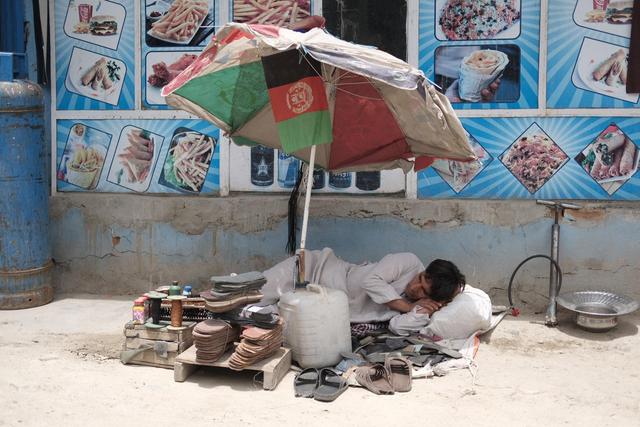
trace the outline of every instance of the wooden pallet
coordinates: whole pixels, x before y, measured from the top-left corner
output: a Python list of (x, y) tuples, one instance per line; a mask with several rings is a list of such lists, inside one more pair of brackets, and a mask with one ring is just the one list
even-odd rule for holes
[[(268, 390), (274, 390), (278, 384), (291, 367), (291, 349), (281, 348), (275, 354), (268, 358), (247, 367), (243, 370), (255, 371), (259, 371), (263, 373), (263, 389)], [(229, 361), (233, 351), (228, 351), (217, 361), (213, 363), (196, 363), (196, 352), (195, 345), (191, 347), (176, 357), (174, 367), (174, 380), (177, 382), (183, 382), (200, 366), (220, 367), (229, 369)]]

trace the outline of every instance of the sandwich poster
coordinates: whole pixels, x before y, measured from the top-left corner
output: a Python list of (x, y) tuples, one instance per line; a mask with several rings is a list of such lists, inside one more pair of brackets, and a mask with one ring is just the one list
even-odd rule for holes
[(419, 14), (419, 66), (430, 80), (440, 87), (455, 108), (461, 110), (494, 109), (538, 109), (538, 79), (540, 12), (540, 0), (421, 0)]
[(134, 35), (133, 0), (56, 0), (54, 4), (55, 18), (55, 55), (57, 110), (123, 110), (134, 109)]
[(559, 0), (549, 3), (547, 86), (547, 107), (556, 109), (567, 108), (639, 108), (640, 95), (636, 93), (628, 93), (626, 87), (633, 0)]
[(219, 174), (219, 129), (203, 120), (139, 120), (79, 119), (75, 120), (58, 120), (56, 128), (56, 165), (57, 191), (131, 192), (136, 193), (173, 193), (187, 195), (209, 195), (218, 193), (220, 184)]
[(640, 120), (631, 117), (530, 117), (526, 118), (462, 118), (462, 123), (468, 133), (479, 161), (467, 163), (439, 160), (418, 175), (418, 194), (420, 198), (559, 199), (640, 200), (640, 176), (637, 172), (640, 159)]
[(216, 9), (214, 0), (184, 0), (160, 1), (147, 0), (141, 3), (141, 15), (140, 23), (141, 29), (142, 63), (142, 106), (146, 109), (164, 109), (169, 108), (160, 93), (164, 86), (193, 62), (211, 39), (216, 29)]

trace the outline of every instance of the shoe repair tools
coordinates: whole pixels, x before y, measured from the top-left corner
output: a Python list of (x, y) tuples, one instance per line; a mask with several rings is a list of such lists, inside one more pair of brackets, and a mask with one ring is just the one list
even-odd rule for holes
[(152, 291), (145, 294), (151, 301), (150, 314), (151, 322), (148, 321), (145, 325), (151, 328), (157, 328), (164, 327), (164, 325), (160, 325), (160, 313), (161, 303), (162, 299), (166, 298), (168, 294)]
[(125, 350), (120, 353), (120, 359), (123, 364), (127, 364), (133, 360), (137, 356), (145, 351), (153, 349), (159, 356), (163, 357), (167, 357), (168, 344), (163, 341), (157, 341), (152, 345), (150, 344), (142, 346), (140, 348), (132, 350)]
[[(176, 357), (193, 345), (193, 330), (196, 324), (195, 322), (183, 321), (181, 328), (176, 328), (172, 329), (168, 322), (161, 321), (159, 329), (155, 327), (151, 328), (146, 325), (141, 325), (130, 321), (125, 324), (124, 329), (123, 361), (128, 361), (127, 363), (131, 364), (151, 366), (169, 368), (173, 369)], [(142, 350), (148, 346), (152, 347), (150, 350), (139, 352), (135, 350)], [(166, 351), (162, 350), (165, 346)]]
[[(212, 317), (212, 313), (207, 310), (206, 311), (204, 298), (198, 297), (187, 297), (182, 304), (183, 311), (182, 316), (183, 321), (193, 321), (197, 322), (206, 320)], [(171, 321), (171, 307), (172, 305), (171, 300), (167, 299), (162, 301), (161, 308), (161, 320)]]
[(551, 264), (550, 268), (549, 287), (549, 303), (546, 311), (545, 322), (546, 326), (557, 326), (556, 309), (556, 300), (562, 284), (562, 273), (558, 263), (559, 253), (560, 226), (559, 221), (564, 215), (565, 209), (570, 209), (577, 210), (582, 208), (579, 205), (554, 201), (542, 200), (537, 200), (536, 203), (546, 206), (554, 211), (554, 224), (552, 225), (551, 244), (551, 256), (541, 254), (533, 255), (527, 258), (520, 263), (513, 272), (508, 287), (508, 296), (511, 309), (515, 316), (518, 313), (513, 304), (511, 292), (513, 280), (520, 267), (530, 260), (537, 258), (545, 258), (550, 260)]
[(171, 301), (171, 323), (170, 328), (182, 328), (183, 312), (183, 302), (187, 297), (180, 295), (171, 295), (167, 298)]

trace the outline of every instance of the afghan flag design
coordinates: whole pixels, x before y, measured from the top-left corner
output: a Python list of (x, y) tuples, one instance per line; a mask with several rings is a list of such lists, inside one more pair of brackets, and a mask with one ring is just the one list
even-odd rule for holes
[(265, 77), (274, 118), (278, 129), (281, 145), (286, 153), (291, 153), (310, 146), (332, 142), (332, 124), (323, 80), (319, 74), (321, 70), (321, 64), (311, 57), (295, 49), (263, 57), (262, 61)]

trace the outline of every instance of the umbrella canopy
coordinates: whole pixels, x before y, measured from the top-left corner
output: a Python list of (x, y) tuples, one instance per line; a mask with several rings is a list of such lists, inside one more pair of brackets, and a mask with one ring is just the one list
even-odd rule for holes
[(311, 147), (315, 146), (315, 164), (327, 170), (340, 171), (356, 171), (401, 168), (406, 172), (415, 165), (417, 170), (427, 166), (436, 158), (468, 161), (476, 158), (463, 129), (447, 99), (428, 82), (421, 71), (386, 53), (373, 48), (342, 41), (317, 28), (301, 33), (273, 26), (230, 23), (222, 28), (196, 61), (166, 86), (162, 90), (168, 104), (213, 122), (224, 131), (239, 145), (259, 144), (281, 150), (307, 162), (311, 159)]

